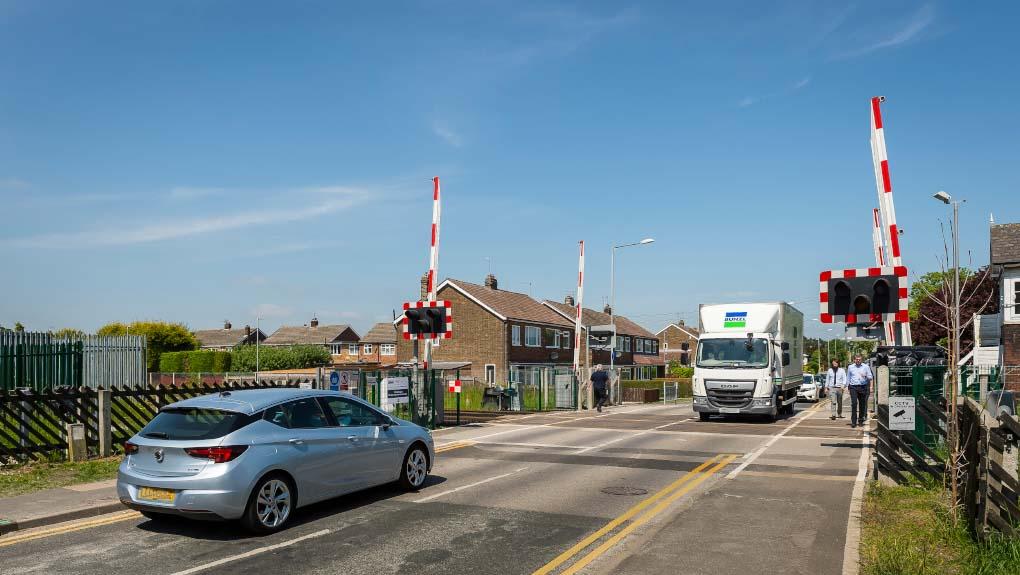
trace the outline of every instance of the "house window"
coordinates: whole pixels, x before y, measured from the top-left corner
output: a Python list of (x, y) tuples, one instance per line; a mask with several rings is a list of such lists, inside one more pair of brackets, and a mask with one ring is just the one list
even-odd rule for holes
[(559, 338), (560, 334), (559, 330), (545, 328), (545, 340), (547, 348), (559, 348)]
[(335, 355), (339, 355), (342, 353), (343, 345), (344, 344), (335, 344), (335, 343), (330, 345), (330, 350), (331, 354)]
[(638, 337), (635, 341), (635, 352), (640, 353), (644, 353), (644, 340)]
[[(1012, 301), (1005, 301), (1007, 307), (1002, 317), (1008, 318), (1013, 321), (1020, 320), (1020, 310), (1017, 306), (1020, 302), (1020, 279), (1014, 278), (1005, 280), (1006, 293), (1012, 295)], [(1008, 297), (1003, 299), (1008, 299)]]
[(520, 377), (521, 368), (518, 366), (511, 366), (510, 371), (510, 383), (517, 384), (521, 383), (521, 375)]
[(572, 339), (570, 331), (562, 331), (561, 334), (561, 347), (564, 349), (571, 349), (572, 345), (571, 339)]
[(658, 340), (652, 340), (652, 348), (653, 348), (652, 352), (655, 356), (659, 354), (659, 344)]
[(485, 382), (490, 385), (495, 383), (495, 370), (496, 366), (493, 364), (486, 364), (484, 368), (485, 370)]
[(521, 346), (521, 331), (519, 325), (511, 325), (512, 341), (512, 345), (517, 346)]
[(352, 344), (348, 344), (348, 353), (351, 355), (358, 355), (358, 345), (355, 343), (350, 343)]
[(623, 351), (626, 352), (630, 352), (631, 350), (631, 338), (629, 337), (624, 337), (623, 340), (623, 344), (624, 346)]
[(528, 347), (541, 347), (541, 332), (540, 328), (532, 326), (526, 326), (525, 331), (525, 345)]
[(363, 347), (363, 353), (367, 355), (372, 354), (373, 352), (373, 345), (371, 344), (364, 344)]
[(389, 356), (396, 354), (396, 344), (380, 344), (380, 354)]

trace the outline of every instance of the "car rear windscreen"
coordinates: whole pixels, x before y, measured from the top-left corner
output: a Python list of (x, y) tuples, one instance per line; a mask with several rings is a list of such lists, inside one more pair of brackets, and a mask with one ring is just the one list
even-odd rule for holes
[(258, 418), (235, 412), (211, 409), (189, 408), (174, 408), (161, 411), (138, 435), (153, 439), (180, 440), (204, 440), (220, 438), (254, 421)]

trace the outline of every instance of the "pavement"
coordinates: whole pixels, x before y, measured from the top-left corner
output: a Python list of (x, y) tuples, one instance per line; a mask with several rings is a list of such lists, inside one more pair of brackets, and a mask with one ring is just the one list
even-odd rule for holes
[(14, 497), (0, 498), (0, 535), (14, 531), (34, 528), (72, 520), (105, 514), (125, 509), (119, 501), (116, 493), (115, 479), (52, 489), (42, 490)]
[(427, 485), (414, 494), (386, 486), (301, 509), (290, 529), (265, 537), (251, 537), (234, 524), (147, 520), (131, 510), (0, 535), (0, 561), (4, 575), (35, 573), (137, 573), (179, 575), (281, 571), (296, 574), (342, 573), (487, 574), (545, 573), (741, 574), (752, 571), (846, 575), (857, 573), (852, 502), (863, 481), (869, 437), (843, 420), (830, 421), (825, 401), (818, 405), (798, 404), (796, 414), (773, 423), (750, 419), (698, 421), (689, 404), (614, 407), (604, 413), (560, 412), (516, 417), (435, 432), (438, 456)]

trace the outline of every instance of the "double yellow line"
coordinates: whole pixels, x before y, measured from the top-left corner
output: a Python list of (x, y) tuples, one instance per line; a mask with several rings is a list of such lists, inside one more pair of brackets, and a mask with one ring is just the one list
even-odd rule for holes
[(547, 575), (579, 554), (597, 541), (628, 521), (628, 524), (591, 551), (581, 557), (561, 572), (561, 575), (571, 575), (578, 572), (615, 545), (640, 526), (663, 511), (671, 504), (735, 460), (739, 456), (734, 454), (719, 454), (701, 464), (663, 489), (642, 501), (595, 532), (573, 546), (533, 573), (533, 575)]
[(136, 511), (123, 511), (101, 516), (100, 518), (76, 522), (57, 527), (17, 535), (0, 537), (0, 548), (47, 537), (73, 532), (141, 517), (141, 514)]
[(462, 440), (464, 441), (457, 441), (435, 448), (435, 453), (440, 453), (474, 445), (473, 441)]

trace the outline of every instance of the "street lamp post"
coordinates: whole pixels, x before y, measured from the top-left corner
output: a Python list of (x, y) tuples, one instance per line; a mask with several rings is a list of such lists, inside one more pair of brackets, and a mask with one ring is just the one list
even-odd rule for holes
[(959, 387), (958, 374), (960, 326), (960, 278), (959, 255), (959, 232), (958, 225), (959, 205), (961, 201), (952, 199), (950, 195), (942, 190), (932, 196), (947, 205), (952, 205), (953, 211), (951, 230), (953, 249), (953, 290), (951, 304), (952, 317), (951, 328), (951, 358), (950, 362), (953, 388), (951, 396), (953, 400), (952, 404), (955, 418), (955, 398)]
[[(610, 322), (613, 327), (613, 345), (611, 350), (610, 367), (610, 373), (615, 376), (616, 335), (615, 316), (615, 253), (617, 249), (634, 246), (652, 244), (655, 240), (652, 238), (646, 238), (636, 242), (613, 246), (611, 253), (611, 273)], [(619, 378), (617, 378), (617, 386), (619, 383)], [(616, 398), (619, 399), (619, 391)]]

